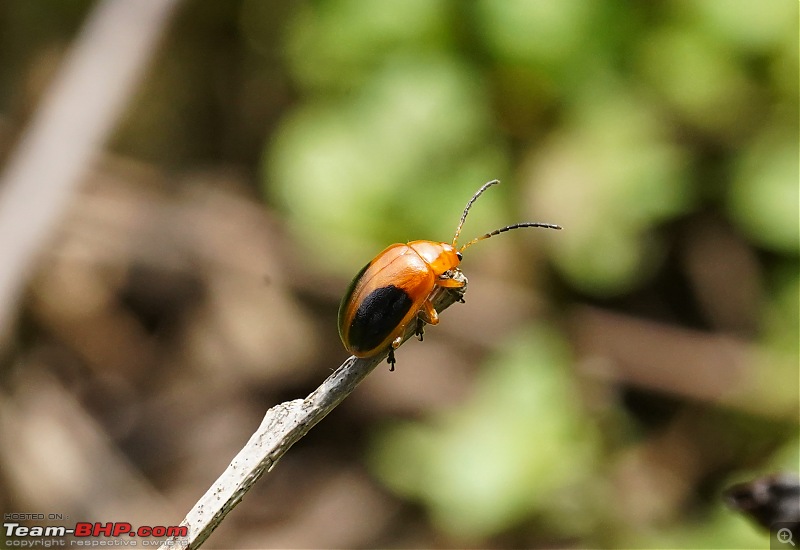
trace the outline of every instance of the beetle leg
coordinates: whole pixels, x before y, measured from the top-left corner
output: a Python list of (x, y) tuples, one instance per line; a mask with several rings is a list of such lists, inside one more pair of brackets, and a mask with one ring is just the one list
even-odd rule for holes
[(439, 323), (439, 319), (438, 314), (435, 309), (431, 301), (428, 298), (422, 305), (420, 310), (418, 314), (418, 319), (420, 319), (426, 323), (433, 325), (437, 325)]
[(396, 361), (395, 359), (394, 350), (398, 348), (402, 343), (403, 339), (402, 335), (398, 336), (392, 341), (387, 359), (387, 361), (390, 365), (390, 371), (395, 371), (395, 366)]
[(462, 288), (467, 284), (463, 281), (444, 276), (440, 276), (435, 279), (434, 283), (439, 286), (447, 288)]
[(394, 348), (390, 348), (389, 353), (387, 359), (387, 363), (391, 364), (390, 365), (390, 372), (395, 370), (395, 366), (396, 360), (394, 354)]
[(415, 334), (418, 338), (419, 341), (423, 341), (424, 331), (424, 322), (420, 316), (418, 316), (416, 320), (416, 325)]

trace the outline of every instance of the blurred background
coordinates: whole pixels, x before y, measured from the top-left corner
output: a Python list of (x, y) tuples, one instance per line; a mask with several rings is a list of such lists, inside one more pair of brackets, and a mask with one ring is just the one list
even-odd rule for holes
[[(207, 542), (206, 548), (747, 548), (767, 546), (767, 533), (726, 507), (720, 495), (728, 485), (768, 473), (798, 470), (799, 335), (798, 4), (793, 0), (663, 0), (648, 2), (559, 0), (195, 1), (180, 3), (103, 148), (81, 171), (80, 182), (16, 303), (0, 355), (0, 508), (5, 512), (64, 513), (74, 520), (176, 525), (230, 462), (273, 404), (307, 395), (346, 358), (335, 327), (338, 303), (353, 275), (387, 244), (417, 239), (450, 241), (464, 204), (480, 184), (497, 177), (504, 182), (477, 201), (463, 232), (466, 239), (520, 220), (559, 223), (564, 231), (522, 230), (471, 247), (461, 265), (470, 282), (465, 304), (452, 306), (421, 343), (411, 340), (398, 351), (396, 373), (380, 367), (261, 480)], [(3, 2), (0, 7), (0, 173), (22, 152), (16, 147), (98, 3), (72, 0), (63, 2)], [(98, 86), (114, 75), (86, 74)]]

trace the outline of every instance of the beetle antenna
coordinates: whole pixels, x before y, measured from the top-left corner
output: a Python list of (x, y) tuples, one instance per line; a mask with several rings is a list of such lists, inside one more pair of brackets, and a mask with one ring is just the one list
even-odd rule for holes
[(467, 248), (476, 243), (482, 240), (484, 240), (504, 232), (516, 229), (528, 227), (538, 227), (559, 230), (563, 229), (559, 225), (535, 222), (523, 222), (501, 228), (485, 234), (472, 240), (461, 247), (459, 251), (462, 252)]
[(468, 202), (463, 212), (454, 236), (452, 245), (456, 248), (457, 241), (468, 213), (472, 205), (485, 190), (492, 186), (500, 183), (500, 180), (494, 179), (484, 184), (471, 198)]

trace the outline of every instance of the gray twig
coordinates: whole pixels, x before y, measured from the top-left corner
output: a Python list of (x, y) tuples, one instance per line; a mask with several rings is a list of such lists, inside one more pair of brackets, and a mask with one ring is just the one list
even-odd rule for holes
[[(345, 399), (366, 376), (387, 357), (387, 351), (379, 355), (364, 359), (350, 357), (308, 397), (282, 403), (269, 409), (260, 426), (222, 474), (195, 505), (180, 525), (188, 527), (188, 537), (172, 537), (161, 545), (160, 550), (169, 550), (179, 546), (190, 549), (198, 549), (264, 473), (270, 472), (281, 457), (315, 425)], [(448, 289), (438, 287), (432, 298), (435, 307), (439, 313), (462, 298), (466, 287), (459, 289)], [(456, 269), (450, 276), (466, 283), (466, 277)], [(407, 329), (404, 340), (412, 336), (415, 329), (413, 322)]]

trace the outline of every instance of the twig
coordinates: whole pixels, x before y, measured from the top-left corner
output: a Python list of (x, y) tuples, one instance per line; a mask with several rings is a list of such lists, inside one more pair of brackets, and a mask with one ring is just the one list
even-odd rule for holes
[(112, 130), (154, 50), (160, 36), (180, 0), (103, 0), (94, 9), (13, 154), (0, 180), (0, 249), (3, 259), (0, 269), (0, 339), (6, 336), (23, 288), (40, 250), (60, 220), (91, 161)]
[[(368, 374), (387, 357), (386, 353), (366, 359), (349, 358), (308, 397), (279, 404), (268, 410), (260, 426), (222, 474), (190, 511), (180, 525), (188, 527), (188, 537), (171, 537), (163, 543), (159, 550), (170, 550), (180, 546), (189, 549), (198, 549), (264, 473), (270, 472), (281, 457), (315, 425), (345, 399)], [(466, 286), (460, 289), (447, 289), (439, 287), (432, 298), (436, 311), (441, 312), (463, 296)], [(451, 277), (467, 282), (466, 277), (456, 269)], [(412, 336), (415, 328), (413, 323), (407, 329), (404, 340)]]

